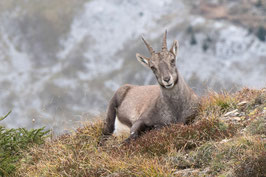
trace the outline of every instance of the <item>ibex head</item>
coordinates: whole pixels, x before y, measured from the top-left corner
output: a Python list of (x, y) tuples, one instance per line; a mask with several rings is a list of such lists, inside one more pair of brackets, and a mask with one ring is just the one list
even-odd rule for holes
[(166, 42), (167, 36), (167, 32), (166, 30), (163, 38), (163, 42), (162, 49), (160, 52), (156, 53), (148, 42), (142, 37), (142, 39), (147, 47), (151, 55), (151, 57), (150, 58), (143, 56), (138, 53), (136, 55), (137, 58), (140, 63), (149, 68), (151, 68), (156, 77), (159, 84), (163, 87), (167, 89), (171, 89), (178, 81), (178, 74), (176, 66), (176, 58), (178, 50), (178, 41), (176, 40), (174, 41), (170, 50), (168, 52), (167, 45), (167, 40)]

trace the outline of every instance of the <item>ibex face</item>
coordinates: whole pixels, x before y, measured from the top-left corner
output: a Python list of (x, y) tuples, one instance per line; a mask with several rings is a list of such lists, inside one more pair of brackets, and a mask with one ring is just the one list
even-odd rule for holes
[(162, 50), (160, 52), (156, 53), (155, 52), (145, 39), (142, 36), (142, 39), (147, 47), (151, 55), (151, 58), (145, 57), (137, 53), (136, 56), (139, 62), (143, 64), (145, 66), (151, 69), (155, 75), (159, 84), (164, 88), (169, 89), (173, 88), (174, 86), (178, 81), (178, 74), (176, 66), (175, 66), (178, 47), (178, 41), (176, 40), (174, 41), (172, 46), (170, 50), (168, 52), (166, 39), (167, 35), (167, 31), (165, 31), (163, 42)]

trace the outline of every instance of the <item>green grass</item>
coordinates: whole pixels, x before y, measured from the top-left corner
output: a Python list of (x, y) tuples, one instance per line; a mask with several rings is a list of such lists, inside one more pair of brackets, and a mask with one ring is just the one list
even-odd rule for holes
[[(17, 163), (23, 156), (21, 151), (25, 151), (34, 144), (38, 144), (39, 145), (43, 143), (45, 138), (49, 131), (45, 131), (44, 128), (28, 130), (24, 128), (12, 129), (8, 129), (4, 127), (0, 126), (0, 176), (11, 176), (15, 171), (18, 164)], [(5, 119), (11, 112), (11, 110), (8, 114), (1, 118), (0, 117), (0, 121)]]

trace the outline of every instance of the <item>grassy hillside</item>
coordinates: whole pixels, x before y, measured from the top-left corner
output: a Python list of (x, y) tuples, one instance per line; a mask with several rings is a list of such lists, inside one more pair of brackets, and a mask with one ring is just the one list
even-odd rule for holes
[(103, 122), (99, 121), (92, 123), (87, 123), (81, 128), (72, 133), (63, 135), (54, 140), (48, 140), (42, 145), (35, 145), (28, 151), (24, 153), (24, 157), (19, 164), (19, 168), (16, 173), (17, 176), (199, 176), (203, 175), (214, 176), (266, 176), (266, 107), (266, 89), (258, 90), (245, 89), (232, 95), (225, 93), (220, 94), (212, 93), (202, 99), (199, 115), (194, 123), (188, 126), (179, 124), (148, 132), (135, 141), (129, 144), (121, 144), (123, 137), (110, 137), (101, 147), (99, 143), (103, 126)]

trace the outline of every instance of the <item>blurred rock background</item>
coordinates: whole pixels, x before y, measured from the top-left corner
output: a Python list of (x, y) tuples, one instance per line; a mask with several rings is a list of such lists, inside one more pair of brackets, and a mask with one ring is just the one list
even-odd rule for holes
[(109, 99), (117, 88), (125, 83), (136, 84), (156, 84), (153, 74), (137, 62), (135, 56), (137, 52), (149, 56), (147, 50), (140, 39), (142, 33), (155, 49), (160, 50), (163, 31), (168, 28), (168, 47), (174, 39), (178, 39), (180, 44), (177, 66), (189, 84), (198, 94), (203, 95), (208, 89), (217, 91), (226, 90), (233, 92), (243, 87), (260, 88), (265, 87), (266, 83), (266, 0), (186, 0), (181, 1), (169, 0), (154, 1), (150, 0), (143, 1), (117, 0), (77, 0), (73, 1), (55, 0), (0, 0), (0, 115), (5, 115), (9, 110), (13, 110), (12, 114), (3, 122), (6, 127), (20, 127), (35, 128), (45, 126), (59, 133), (76, 127), (80, 121), (89, 120), (105, 112)]

